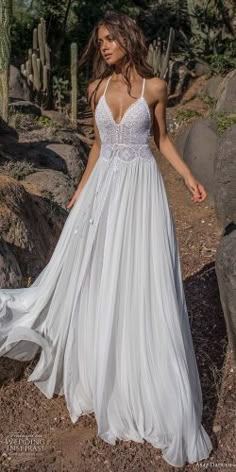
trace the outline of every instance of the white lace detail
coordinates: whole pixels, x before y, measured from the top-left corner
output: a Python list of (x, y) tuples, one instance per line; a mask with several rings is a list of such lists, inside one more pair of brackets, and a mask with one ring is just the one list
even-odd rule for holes
[(110, 160), (114, 157), (124, 162), (131, 162), (137, 159), (146, 160), (155, 159), (150, 147), (148, 143), (149, 141), (151, 125), (151, 113), (147, 102), (143, 95), (145, 82), (145, 78), (143, 81), (141, 96), (127, 108), (119, 124), (114, 119), (112, 113), (107, 103), (105, 96), (106, 89), (111, 76), (107, 79), (107, 82), (104, 93), (99, 100), (95, 112), (95, 119), (99, 131), (101, 142), (101, 148), (100, 157), (105, 160)]
[(135, 144), (130, 145), (123, 143), (116, 143), (112, 145), (108, 143), (102, 143), (100, 154), (102, 159), (106, 161), (110, 161), (115, 158), (119, 160), (124, 162), (128, 162), (128, 163), (137, 159), (149, 161), (155, 159), (148, 143), (135, 145)]

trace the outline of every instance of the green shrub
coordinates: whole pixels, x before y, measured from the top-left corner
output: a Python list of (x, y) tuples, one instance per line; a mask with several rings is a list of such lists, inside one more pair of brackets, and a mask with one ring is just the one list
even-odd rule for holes
[(177, 111), (175, 118), (178, 124), (185, 124), (190, 121), (193, 120), (191, 119), (198, 116), (202, 116), (201, 115), (197, 110), (191, 109), (186, 109)]
[(227, 114), (223, 112), (219, 112), (211, 111), (207, 116), (215, 120), (217, 124), (217, 128), (220, 135), (222, 135), (225, 131), (226, 129), (230, 127), (234, 124), (236, 124), (236, 113), (228, 114)]

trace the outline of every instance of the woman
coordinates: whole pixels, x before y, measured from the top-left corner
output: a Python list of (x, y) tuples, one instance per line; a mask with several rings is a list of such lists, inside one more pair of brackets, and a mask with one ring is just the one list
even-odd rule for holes
[(41, 354), (38, 364), (28, 379), (34, 382), (47, 397), (64, 394), (72, 421), (76, 422), (82, 414), (94, 412), (100, 437), (110, 444), (115, 444), (117, 439), (149, 442), (155, 447), (162, 449), (163, 457), (169, 464), (181, 467), (187, 462), (193, 463), (208, 457), (212, 449), (211, 440), (201, 424), (202, 406), (201, 389), (190, 329), (181, 275), (180, 261), (174, 222), (169, 208), (163, 180), (149, 144), (150, 129), (153, 124), (155, 144), (183, 178), (191, 193), (194, 202), (204, 201), (206, 193), (202, 185), (195, 179), (169, 139), (166, 129), (165, 115), (166, 103), (166, 82), (153, 76), (145, 60), (147, 51), (143, 34), (134, 21), (125, 15), (110, 12), (97, 24), (81, 60), (80, 65), (94, 53), (94, 77), (88, 87), (88, 93), (94, 116), (95, 140), (90, 153), (87, 166), (77, 190), (68, 205), (71, 211), (50, 261), (30, 288), (0, 290), (1, 335), (0, 342), (0, 354), (23, 360), (32, 359), (40, 346)]

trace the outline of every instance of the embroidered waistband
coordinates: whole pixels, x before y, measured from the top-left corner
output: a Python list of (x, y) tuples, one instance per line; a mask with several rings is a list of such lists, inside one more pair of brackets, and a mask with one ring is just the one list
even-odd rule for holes
[(122, 143), (116, 143), (112, 144), (108, 143), (102, 143), (100, 152), (101, 156), (104, 160), (110, 160), (115, 157), (122, 161), (129, 162), (134, 160), (138, 158), (142, 159), (149, 160), (154, 158), (149, 143), (128, 143), (130, 144)]

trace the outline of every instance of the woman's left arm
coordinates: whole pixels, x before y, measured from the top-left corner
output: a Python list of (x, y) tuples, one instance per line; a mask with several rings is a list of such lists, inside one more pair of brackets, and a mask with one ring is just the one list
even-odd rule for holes
[(195, 202), (201, 202), (206, 199), (207, 193), (203, 185), (198, 182), (192, 174), (191, 171), (181, 157), (176, 148), (170, 139), (167, 131), (166, 118), (167, 92), (167, 84), (165, 80), (161, 79), (156, 79), (155, 82), (156, 93), (155, 93), (157, 100), (154, 110), (153, 119), (153, 131), (155, 143), (161, 153), (170, 163), (183, 178), (186, 185), (192, 194), (192, 200)]

